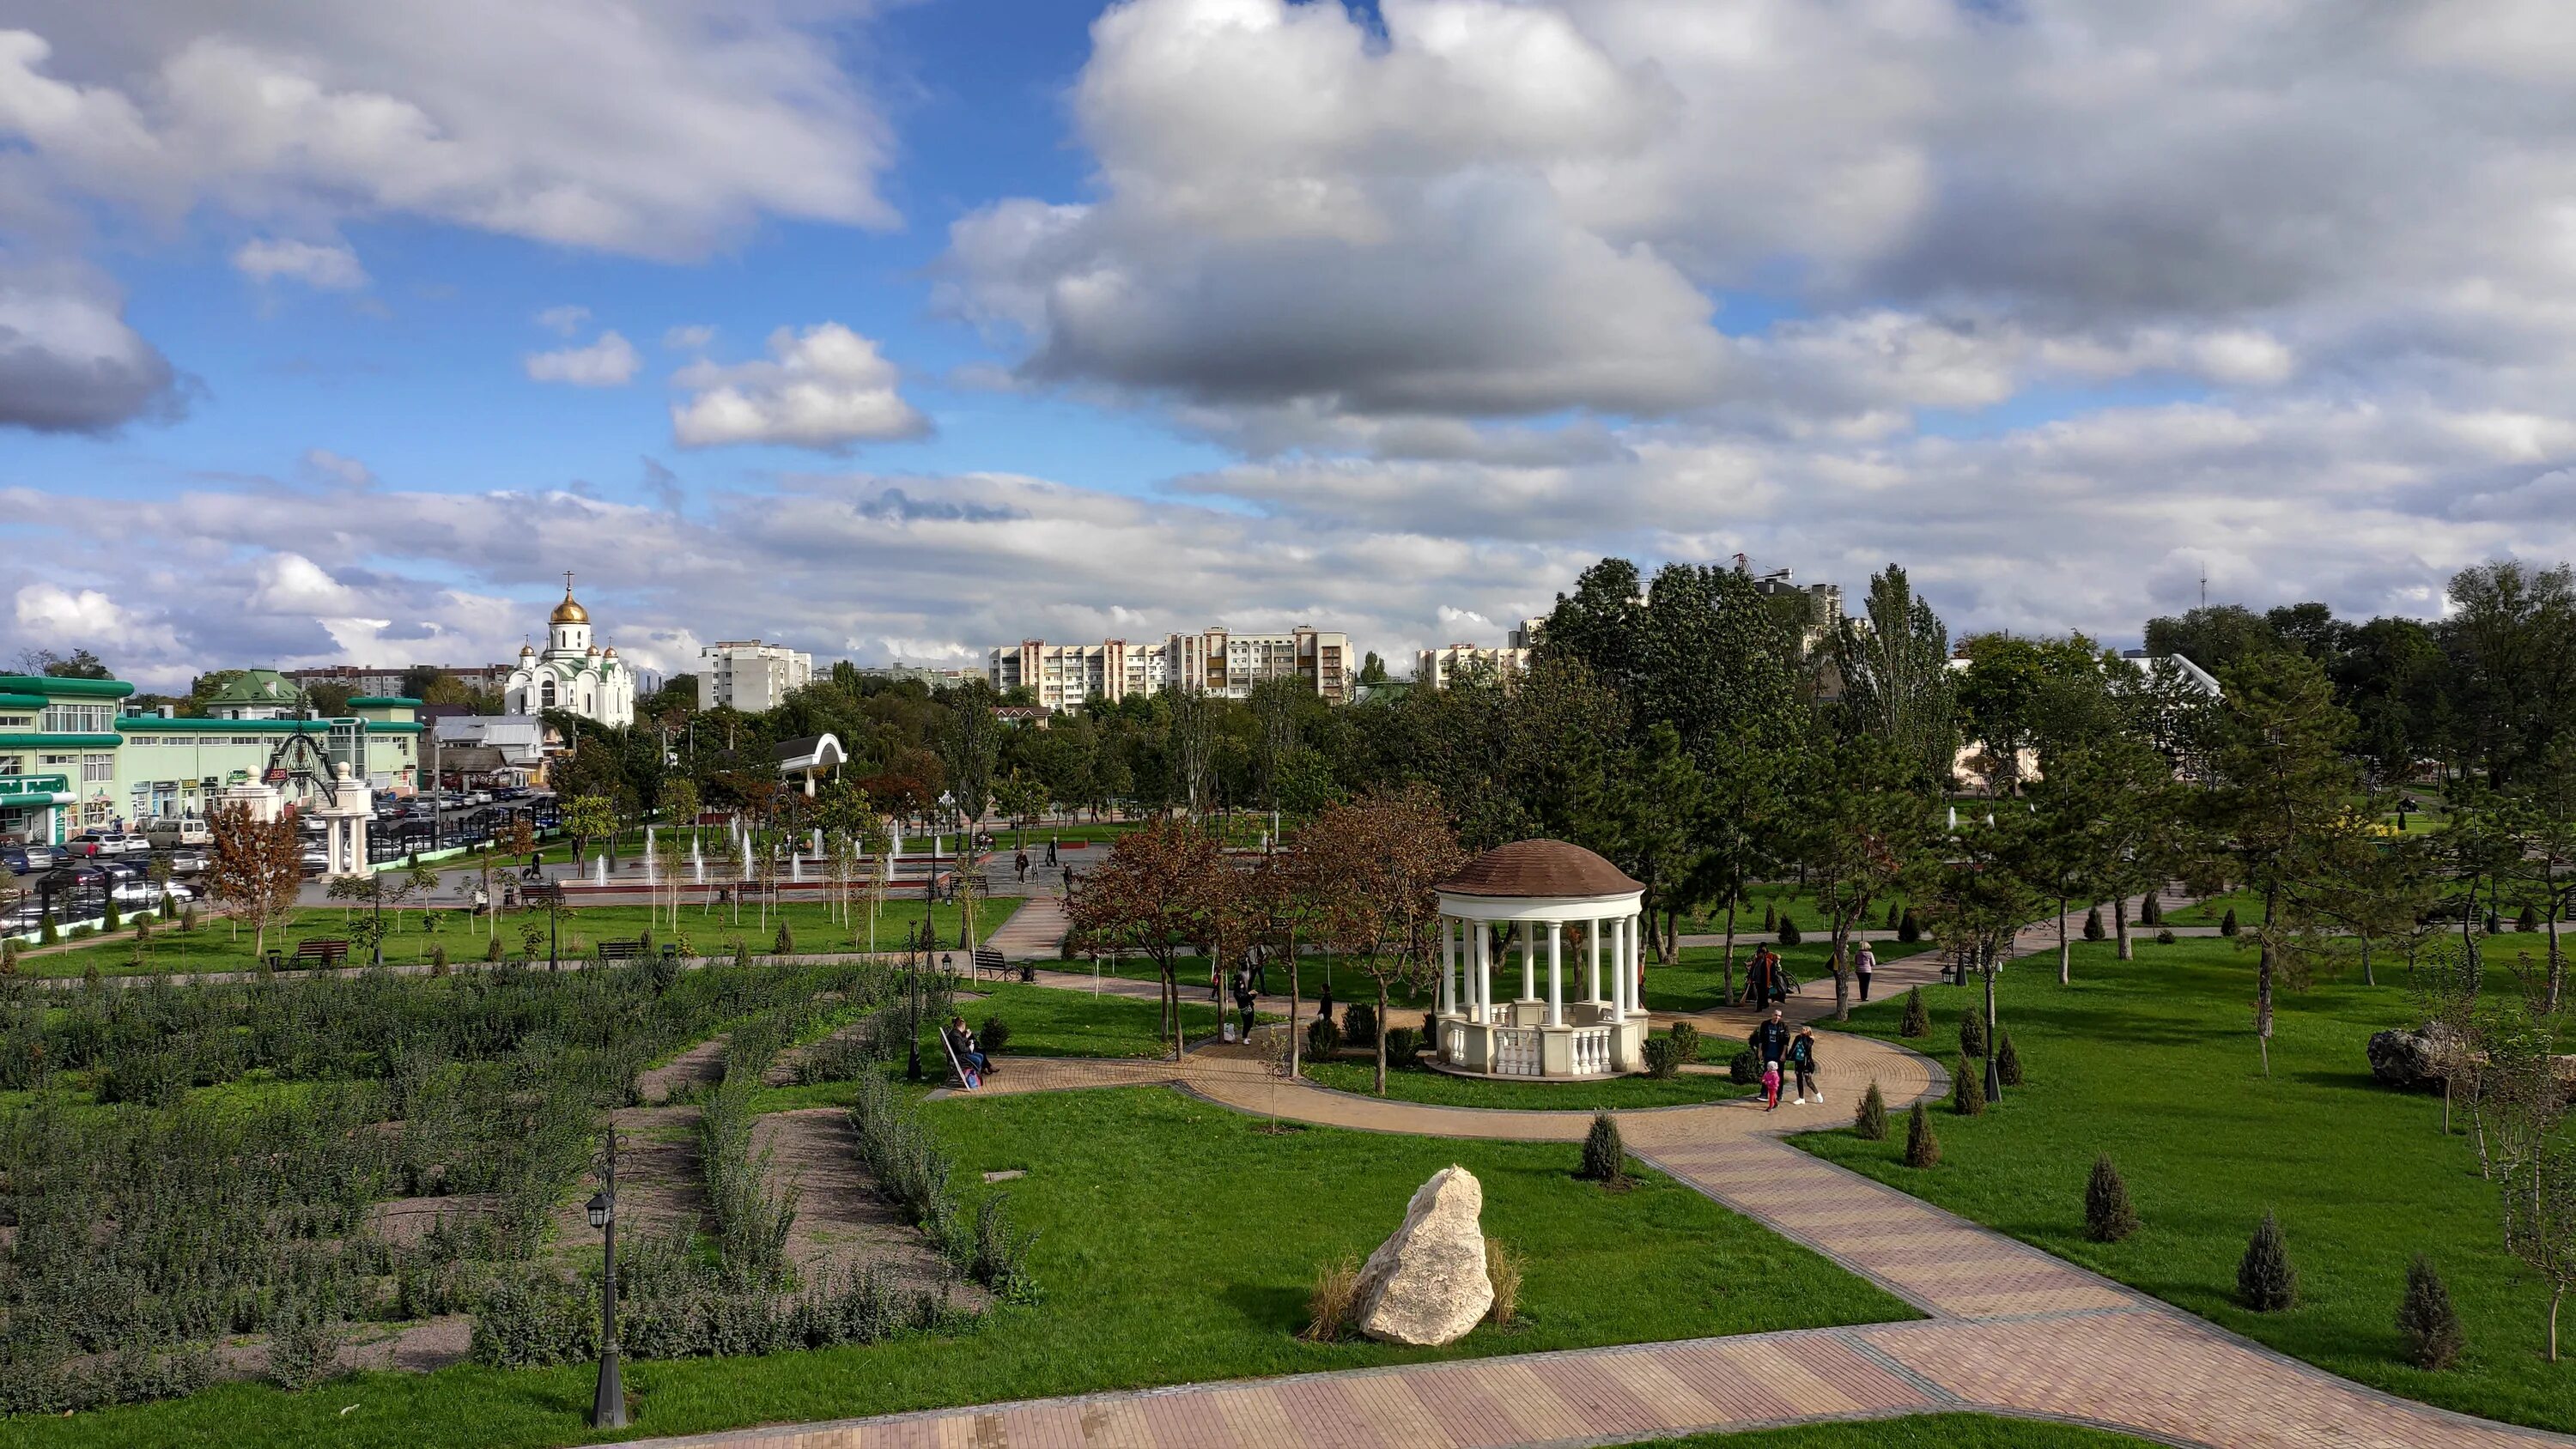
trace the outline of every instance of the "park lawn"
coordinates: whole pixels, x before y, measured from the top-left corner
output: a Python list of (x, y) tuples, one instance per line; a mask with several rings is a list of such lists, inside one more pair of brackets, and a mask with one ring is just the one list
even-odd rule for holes
[(1892, 1419), (1816, 1424), (1651, 1441), (1627, 1449), (2146, 1449), (2155, 1442), (2083, 1426), (1956, 1413), (1916, 1415)]
[[(1039, 1294), (958, 1335), (757, 1358), (628, 1363), (636, 1437), (1205, 1380), (1909, 1318), (1913, 1311), (1862, 1280), (1649, 1170), (1624, 1194), (1576, 1180), (1577, 1145), (1447, 1140), (1311, 1128), (1268, 1136), (1261, 1121), (1155, 1087), (936, 1101), (925, 1108), (968, 1185), (995, 1169), (1029, 1173), (1005, 1186), (1015, 1226), (1037, 1234), (1029, 1260)], [(426, 1376), (366, 1373), (297, 1395), (254, 1384), (225, 1384), (187, 1399), (9, 1424), (10, 1443), (29, 1446), (128, 1445), (282, 1446), (327, 1443), (356, 1449), (550, 1445), (585, 1440), (592, 1367), (503, 1372), (463, 1364)], [(1483, 1326), (1446, 1350), (1411, 1350), (1359, 1341), (1320, 1346), (1300, 1341), (1309, 1284), (1322, 1264), (1365, 1256), (1398, 1222), (1415, 1187), (1452, 1162), (1473, 1170), (1485, 1186), (1484, 1226), (1523, 1257), (1522, 1322), (1507, 1332)]]
[[(1677, 962), (1667, 966), (1649, 959), (1645, 968), (1644, 1003), (1651, 1011), (1698, 1012), (1726, 1005), (1729, 982), (1738, 994), (1744, 989), (1744, 970), (1753, 953), (1753, 944), (1738, 943), (1731, 975), (1725, 967), (1723, 947), (1685, 947)], [(1801, 983), (1800, 994), (1830, 1001), (1834, 993), (1834, 976), (1829, 967), (1830, 943), (1812, 938), (1795, 947), (1774, 947), (1791, 973)], [(1886, 942), (1872, 946), (1881, 967), (1928, 949), (1924, 945)]]
[[(1387, 1098), (1430, 1105), (1513, 1110), (1618, 1111), (1703, 1103), (1748, 1095), (1751, 1089), (1737, 1086), (1723, 1076), (1690, 1073), (1663, 1080), (1640, 1075), (1580, 1083), (1506, 1082), (1457, 1076), (1419, 1065), (1389, 1066)], [(1372, 1063), (1365, 1054), (1320, 1061), (1310, 1058), (1302, 1062), (1303, 1074), (1319, 1087), (1372, 1096)]]
[[(2056, 984), (2052, 958), (2028, 957), (2003, 972), (1998, 1006), (2029, 1080), (1978, 1119), (1935, 1112), (1944, 1161), (1928, 1172), (1902, 1166), (1902, 1126), (1881, 1143), (1834, 1131), (1793, 1138), (1797, 1145), (2148, 1292), (2288, 1354), (2395, 1393), (2462, 1411), (2561, 1430), (2576, 1429), (2576, 1365), (2543, 1362), (2546, 1291), (2498, 1243), (2496, 1190), (2480, 1179), (2474, 1149), (2466, 1136), (2442, 1137), (2439, 1098), (2381, 1088), (2369, 1075), (2364, 1046), (2372, 1031), (2416, 1020), (2406, 986), (2337, 982), (2279, 995), (2270, 1078), (2262, 1074), (2250, 1025), (2254, 956), (2223, 939), (2195, 938), (2167, 946), (2141, 941), (2134, 962), (2118, 962), (2110, 942), (2075, 946), (2072, 986)], [(2467, 1355), (2453, 1371), (2427, 1374), (2408, 1365), (2393, 1321), (2411, 1255), (2426, 1252), (2446, 1280), (2467, 1332)], [(2300, 1279), (2301, 1303), (2284, 1314), (2251, 1314), (2233, 1302), (2236, 1263), (2264, 1210), (2278, 1211)], [(2097, 1152), (2115, 1160), (2145, 1226), (2125, 1243), (2094, 1244), (2083, 1236), (2082, 1193)], [(1935, 1034), (1919, 1046), (1954, 1061), (1957, 1020), (1977, 989), (1926, 987)], [(1855, 1014), (1854, 1030), (1892, 1037), (1902, 1004), (1888, 1000)]]
[[(1361, 1001), (1375, 1006), (1376, 978), (1346, 959), (1313, 952), (1301, 955), (1297, 983), (1300, 996), (1310, 1012), (1322, 988), (1329, 983), (1337, 1006)], [(1207, 957), (1190, 955), (1178, 959), (1175, 969), (1184, 999), (1207, 1000), (1208, 980)], [(1158, 967), (1143, 957), (1131, 956), (1120, 958), (1101, 957), (1097, 965), (1102, 976), (1147, 982), (1158, 980)], [(1437, 1000), (1436, 978), (1428, 991), (1391, 982), (1389, 994), (1390, 1010), (1429, 1010)], [(1266, 974), (1267, 994), (1288, 995), (1289, 972), (1283, 962), (1272, 962)], [(1050, 969), (1087, 976), (1094, 967), (1088, 958), (1047, 963)]]
[[(1814, 936), (1829, 933), (1830, 925), (1816, 905), (1814, 893), (1789, 881), (1751, 885), (1735, 915), (1735, 930), (1740, 940), (1775, 938), (1777, 926), (1767, 933), (1763, 927), (1766, 909), (1796, 924), (1805, 935)], [(1723, 905), (1686, 914), (1681, 925), (1685, 934), (1721, 934), (1727, 925)], [(1892, 895), (1876, 901), (1856, 926), (1863, 930), (1890, 929), (1887, 912), (1891, 903), (1902, 907), (1902, 898)]]
[[(131, 931), (62, 950), (22, 951), (19, 969), (34, 977), (79, 977), (94, 963), (103, 975), (249, 970), (257, 965), (252, 932), (206, 910), (192, 932), (157, 923), (137, 965)], [(855, 930), (831, 919), (832, 908), (821, 902), (800, 901), (770, 908), (765, 931), (757, 907), (744, 910), (738, 926), (727, 912), (682, 905), (680, 935), (693, 954), (729, 955), (738, 941), (761, 955), (771, 951), (781, 919), (789, 923), (800, 954), (864, 950), (867, 934), (864, 906), (854, 907)], [(425, 962), (439, 945), (459, 964), (480, 960), (489, 946), (483, 923), (450, 909), (386, 908), (385, 960), (395, 965)], [(560, 948), (566, 957), (585, 957), (599, 939), (633, 939), (658, 917), (653, 907), (640, 903), (567, 909), (560, 924)], [(297, 942), (317, 938), (346, 938), (365, 906), (300, 907), (286, 925), (268, 932), (271, 947), (291, 954)], [(916, 898), (888, 901), (879, 908), (876, 930), (880, 949), (892, 952), (923, 917), (924, 903)], [(497, 936), (506, 954), (524, 953), (526, 927), (547, 925), (545, 914), (518, 911), (497, 920)], [(996, 897), (977, 903), (977, 932), (988, 936), (1024, 904), (1020, 898)], [(955, 942), (960, 924), (956, 905), (929, 906), (934, 928), (945, 942)], [(667, 925), (656, 928), (656, 940), (670, 939)], [(542, 959), (547, 946), (540, 940), (535, 954)]]

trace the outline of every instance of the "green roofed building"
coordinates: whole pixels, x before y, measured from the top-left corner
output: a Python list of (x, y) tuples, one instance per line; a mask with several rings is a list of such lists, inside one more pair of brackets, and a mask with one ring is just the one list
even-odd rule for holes
[(325, 773), (342, 763), (381, 794), (411, 794), (419, 779), (420, 737), (416, 699), (387, 696), (355, 697), (345, 718), (267, 717), (187, 719), (122, 715), (120, 703), (134, 692), (126, 682), (0, 674), (0, 835), (59, 843), (83, 828), (207, 813), (226, 786), (265, 781), (295, 793), (301, 786), (273, 772), (302, 763)]

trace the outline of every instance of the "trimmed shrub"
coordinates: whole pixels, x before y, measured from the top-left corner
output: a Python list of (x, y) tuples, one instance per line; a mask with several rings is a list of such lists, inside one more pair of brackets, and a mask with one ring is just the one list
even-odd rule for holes
[(1785, 946), (1796, 946), (1801, 944), (1802, 936), (1795, 920), (1784, 915), (1781, 920), (1778, 935), (1779, 943)]
[(1890, 900), (1884, 919), (1884, 928), (1890, 930), (1896, 930), (1900, 923), (1902, 908), (1897, 902)]
[(736, 969), (747, 970), (751, 967), (751, 954), (746, 941), (736, 941), (733, 962)]
[(1700, 1033), (1698, 1027), (1692, 1023), (1685, 1021), (1675, 1023), (1668, 1033), (1674, 1042), (1681, 1061), (1686, 1063), (1694, 1061), (1698, 1058), (1700, 1046)]
[(2107, 1154), (2097, 1155), (2085, 1192), (2085, 1214), (2087, 1237), (2096, 1242), (2115, 1242), (2123, 1240), (2137, 1229), (2139, 1221), (2127, 1194), (2124, 1181)]
[(1899, 1029), (1900, 1036), (1915, 1039), (1927, 1037), (1930, 1031), (1928, 1008), (1919, 986), (1909, 989)]
[(1888, 1125), (1885, 1100), (1879, 1082), (1873, 1078), (1854, 1117), (1854, 1134), (1865, 1140), (1884, 1140), (1888, 1133)]
[(2162, 924), (2162, 911), (2159, 894), (2152, 890), (2142, 898), (2138, 921), (2141, 926), (2156, 926)]
[(488, 963), (497, 963), (503, 959), (503, 951), (501, 943), (496, 935), (488, 940), (483, 960)]
[(56, 924), (49, 914), (40, 922), (38, 945), (45, 946), (59, 944), (61, 936)]
[(1763, 922), (1763, 931), (1767, 934), (1776, 932), (1779, 927), (1779, 917), (1775, 904), (1766, 901)]
[(2106, 932), (2098, 905), (2089, 907), (2082, 930), (2083, 939), (2090, 942), (2097, 942), (2106, 938)]
[(118, 905), (111, 892), (105, 901), (102, 926), (105, 931), (113, 933), (122, 929), (122, 916)]
[(1941, 1151), (1926, 1105), (1918, 1100), (1910, 1112), (1905, 1152), (1905, 1162), (1909, 1167), (1928, 1170), (1940, 1163)]
[(2023, 1085), (2023, 1069), (2008, 1029), (1998, 1030), (1995, 1054), (1995, 1064), (1999, 1081), (2002, 1086), (2017, 1087)]
[(2240, 1261), (2237, 1276), (2239, 1304), (2255, 1312), (2280, 1312), (2294, 1306), (2297, 1294), (2297, 1275), (2287, 1252), (2285, 1236), (2274, 1213), (2267, 1209)]
[(1359, 1285), (1357, 1256), (1347, 1255), (1320, 1268), (1309, 1294), (1309, 1324), (1300, 1336), (1310, 1342), (1325, 1343), (1337, 1341), (1346, 1333), (1357, 1306)]
[(291, 1392), (301, 1392), (339, 1375), (337, 1353), (345, 1331), (342, 1325), (317, 1308), (289, 1300), (271, 1323), (268, 1365), (270, 1375), (279, 1386)]
[(1494, 1298), (1486, 1319), (1498, 1329), (1508, 1329), (1516, 1317), (1518, 1295), (1522, 1285), (1523, 1259), (1500, 1239), (1489, 1235), (1485, 1239), (1486, 1268)]
[(1373, 1045), (1378, 1033), (1378, 1022), (1374, 1006), (1363, 1001), (1348, 1004), (1344, 1012), (1342, 1029), (1345, 1042), (1352, 1047), (1365, 1047)]
[(1757, 1084), (1760, 1078), (1760, 1062), (1755, 1052), (1748, 1047), (1737, 1051), (1729, 1062), (1729, 1078), (1735, 1085), (1750, 1086)]
[(987, 1016), (980, 1029), (979, 1038), (983, 1049), (988, 1055), (1001, 1052), (1010, 1040), (1011, 1030), (1007, 1022), (999, 1016)]
[(183, 932), (193, 931), (196, 926), (196, 909), (193, 903), (183, 906), (177, 919), (178, 928)]
[(441, 943), (433, 946), (431, 956), (431, 973), (436, 976), (445, 976), (448, 972), (450, 963), (446, 947)]
[(2172, 930), (2168, 928), (2159, 930), (2155, 938), (2156, 944), (2169, 946), (2175, 944), (2177, 938)]
[(1307, 1032), (1307, 1055), (1318, 1058), (1328, 1058), (1337, 1054), (1342, 1047), (1342, 1035), (1340, 1029), (1331, 1018), (1318, 1016), (1310, 1025)]
[(2219, 928), (2221, 936), (2232, 938), (2239, 934), (2240, 928), (2236, 911), (2231, 907), (2224, 914)]
[(1982, 1063), (1963, 1053), (1957, 1060), (1953, 1076), (1953, 1090), (1950, 1104), (1954, 1114), (1962, 1116), (1981, 1115), (1987, 1106), (1982, 1083)]
[(1897, 939), (1902, 943), (1917, 943), (1921, 938), (1921, 928), (1909, 906), (1902, 915), (1897, 926)]
[(2408, 1270), (2406, 1289), (2397, 1313), (2396, 1325), (2409, 1343), (2409, 1359), (2419, 1368), (2439, 1372), (2456, 1362), (2464, 1348), (2464, 1331), (2445, 1284), (2423, 1253), (2413, 1256)]
[(783, 918), (779, 925), (773, 945), (773, 954), (779, 956), (792, 955), (796, 949), (791, 926)]
[(1624, 1143), (1615, 1119), (1605, 1111), (1596, 1111), (1583, 1146), (1578, 1177), (1611, 1185), (1626, 1179)]
[(1416, 1029), (1408, 1027), (1389, 1027), (1384, 1034), (1387, 1059), (1391, 1065), (1408, 1065), (1414, 1062), (1420, 1050), (1420, 1043)]
[(69, 934), (69, 939), (75, 941), (90, 939), (99, 933), (97, 926), (89, 923), (83, 923), (72, 928)]
[(0, 976), (15, 976), (19, 969), (19, 947), (16, 937), (0, 937)]
[(1659, 1079), (1667, 1079), (1676, 1075), (1680, 1066), (1687, 1058), (1681, 1050), (1681, 1044), (1668, 1036), (1649, 1036), (1642, 1045), (1643, 1058), (1650, 1076)]
[(2538, 932), (2541, 925), (2536, 907), (2526, 904), (2517, 916), (2515, 927), (2517, 932), (2526, 933)]
[(1985, 1020), (1976, 1007), (1963, 1009), (1958, 1028), (1958, 1038), (1961, 1049), (1968, 1056), (1982, 1058), (1988, 1053), (1988, 1043)]

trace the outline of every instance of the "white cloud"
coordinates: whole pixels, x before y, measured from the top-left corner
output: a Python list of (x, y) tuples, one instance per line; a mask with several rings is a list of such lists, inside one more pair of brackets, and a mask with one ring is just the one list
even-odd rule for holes
[(45, 432), (107, 432), (137, 418), (174, 416), (183, 409), (177, 376), (167, 358), (123, 321), (123, 306), (110, 286), (77, 266), (10, 267), (0, 252), (0, 424)]
[(48, 583), (33, 583), (17, 588), (13, 599), (15, 624), (22, 636), (41, 645), (63, 649), (87, 648), (104, 653), (127, 649), (162, 655), (176, 647), (171, 630), (155, 624), (138, 611), (121, 606), (105, 592), (87, 588), (72, 590)]
[(590, 344), (528, 355), (522, 360), (526, 375), (533, 380), (587, 387), (621, 386), (630, 382), (642, 363), (639, 353), (620, 333), (607, 330)]
[(693, 448), (750, 442), (832, 450), (862, 441), (886, 441), (920, 437), (930, 430), (929, 420), (898, 394), (899, 370), (879, 354), (874, 343), (838, 323), (826, 322), (796, 332), (780, 327), (768, 340), (772, 360), (723, 366), (700, 360), (674, 375), (674, 384), (692, 394), (672, 407), (673, 434), (679, 446)]
[(302, 460), (307, 467), (316, 473), (353, 488), (366, 488), (375, 481), (372, 471), (361, 460), (317, 447), (306, 450)]
[(576, 334), (592, 315), (587, 307), (569, 304), (547, 308), (537, 313), (534, 319), (539, 326), (567, 338)]
[(664, 349), (675, 351), (694, 351), (703, 349), (715, 338), (717, 328), (706, 324), (673, 326), (666, 330), (662, 342)]
[(343, 243), (313, 243), (285, 238), (248, 240), (232, 255), (235, 268), (260, 283), (284, 277), (321, 290), (352, 290), (364, 287), (369, 279), (353, 251)]

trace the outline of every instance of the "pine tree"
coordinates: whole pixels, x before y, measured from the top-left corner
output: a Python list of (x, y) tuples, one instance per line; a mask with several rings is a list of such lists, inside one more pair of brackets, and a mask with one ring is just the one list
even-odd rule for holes
[(2410, 1343), (2410, 1359), (2420, 1368), (2430, 1371), (2444, 1370), (2456, 1362), (2464, 1348), (2464, 1331), (2446, 1287), (2426, 1256), (2419, 1252), (2413, 1258), (2408, 1269), (2406, 1290), (2397, 1314), (2397, 1327)]
[(773, 946), (773, 954), (779, 956), (787, 956), (794, 954), (795, 946), (791, 929), (787, 921), (781, 920)]
[(1802, 943), (1802, 934), (1794, 919), (1784, 915), (1781, 919), (1778, 936), (1780, 944), (1787, 946), (1796, 946)]
[(1930, 1028), (1927, 1006), (1919, 986), (1909, 989), (1900, 1026), (1900, 1037), (1917, 1039), (1929, 1036)]
[(2115, 1242), (2123, 1240), (2138, 1228), (2139, 1220), (2130, 1202), (2123, 1180), (2108, 1155), (2098, 1155), (2085, 1192), (2085, 1216), (2088, 1239), (2098, 1242)]
[(122, 928), (121, 916), (118, 905), (112, 893), (106, 897), (103, 920), (103, 931), (111, 933), (116, 932)]
[(1929, 1169), (1940, 1163), (1941, 1151), (1926, 1105), (1918, 1100), (1910, 1112), (1905, 1153), (1906, 1165), (1918, 1169)]
[(1986, 1107), (1981, 1068), (1974, 1067), (1969, 1056), (1962, 1054), (1957, 1060), (1953, 1078), (1951, 1105), (1954, 1114), (1962, 1116), (1981, 1115)]
[(1988, 1046), (1985, 1022), (1981, 1013), (1974, 1006), (1963, 1010), (1959, 1023), (1958, 1034), (1961, 1050), (1968, 1056), (1981, 1059), (1987, 1054)]
[(1767, 934), (1776, 932), (1778, 928), (1778, 914), (1774, 903), (1766, 901), (1763, 922), (1763, 931)]
[(1624, 1182), (1626, 1177), (1624, 1144), (1615, 1119), (1604, 1110), (1595, 1114), (1583, 1146), (1579, 1177), (1609, 1185)]
[(2537, 932), (2540, 928), (2540, 923), (2536, 907), (2527, 903), (2517, 916), (2515, 928), (2517, 932), (2526, 933)]
[(1909, 944), (1919, 942), (1921, 938), (1920, 926), (1909, 906), (1900, 917), (1897, 929), (1897, 937), (1900, 942)]
[(2159, 894), (2151, 889), (2142, 899), (2138, 922), (2142, 926), (2159, 926), (2162, 922), (2162, 913)]
[(483, 959), (489, 963), (498, 963), (503, 957), (502, 947), (496, 935), (488, 939), (485, 953)]
[(1879, 1082), (1873, 1078), (1856, 1113), (1854, 1127), (1856, 1135), (1865, 1140), (1884, 1140), (1889, 1132), (1885, 1101)]
[(2015, 1087), (2023, 1085), (2023, 1069), (2008, 1029), (1999, 1029), (1996, 1040), (1995, 1063), (1998, 1079), (2002, 1086)]
[(2238, 935), (2240, 930), (2236, 911), (2231, 906), (2224, 914), (2219, 929), (2222, 937), (2232, 938)]
[(2089, 942), (2097, 942), (2105, 939), (2106, 934), (2099, 907), (2095, 906), (2088, 908), (2083, 928), (2083, 939)]
[(2296, 1273), (2288, 1257), (2285, 1237), (2275, 1214), (2268, 1209), (2249, 1242), (2238, 1269), (2238, 1300), (2244, 1307), (2259, 1312), (2288, 1310), (2296, 1301)]
[(1890, 901), (1885, 915), (1884, 924), (1885, 929), (1894, 930), (1900, 925), (1901, 908), (1897, 902)]

